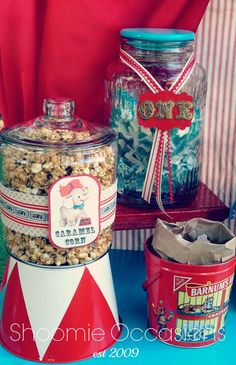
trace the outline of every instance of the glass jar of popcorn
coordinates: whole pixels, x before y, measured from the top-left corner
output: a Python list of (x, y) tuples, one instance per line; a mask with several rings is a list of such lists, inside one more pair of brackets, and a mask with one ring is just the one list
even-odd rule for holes
[(107, 116), (112, 127), (118, 134), (118, 200), (126, 204), (146, 206), (156, 206), (157, 202), (160, 207), (183, 203), (191, 199), (196, 195), (199, 183), (200, 139), (206, 93), (206, 78), (204, 69), (194, 61), (194, 33), (188, 31), (171, 29), (135, 28), (121, 30), (121, 41), (120, 58), (122, 62), (110, 66), (107, 77), (105, 98), (107, 107)]
[(89, 125), (86, 121), (74, 116), (74, 102), (68, 99), (46, 99), (44, 103), (44, 115), (14, 128), (4, 130), (1, 134), (1, 157), (0, 204), (5, 240), (11, 255), (21, 260), (40, 265), (70, 265), (83, 264), (98, 258), (106, 253), (112, 242), (112, 224), (115, 218), (116, 200), (116, 135), (113, 130)]

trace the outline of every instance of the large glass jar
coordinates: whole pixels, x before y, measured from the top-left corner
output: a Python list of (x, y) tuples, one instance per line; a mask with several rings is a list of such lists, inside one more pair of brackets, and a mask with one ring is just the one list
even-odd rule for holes
[(95, 127), (74, 116), (74, 102), (70, 100), (49, 99), (44, 101), (44, 115), (17, 127), (10, 129), (5, 129), (1, 134), (0, 167), (1, 165), (0, 202), (6, 243), (11, 254), (21, 260), (40, 265), (68, 265), (83, 264), (98, 258), (106, 252), (112, 243), (112, 226), (115, 216), (116, 194), (116, 133), (110, 129)]
[[(105, 98), (108, 118), (112, 127), (118, 134), (118, 200), (126, 204), (148, 206), (141, 196), (154, 136), (155, 128), (145, 128), (138, 123), (137, 114), (137, 106), (140, 95), (149, 91), (148, 87), (136, 72), (121, 61), (119, 65), (111, 65), (106, 83), (106, 94)], [(194, 106), (193, 119), (191, 125), (183, 130), (175, 128), (170, 131), (170, 150), (172, 174), (172, 183), (173, 195), (171, 200), (170, 195), (168, 169), (168, 158), (165, 156), (162, 174), (161, 196), (163, 204), (167, 206), (171, 204), (184, 203), (196, 195), (199, 183), (200, 133), (203, 116), (203, 109), (205, 104), (206, 88), (206, 78), (204, 70), (199, 64), (195, 64), (190, 76), (181, 89), (181, 93), (185, 92), (193, 97)], [(172, 84), (179, 76), (184, 66), (194, 51), (194, 33), (187, 31), (160, 29), (122, 29), (121, 34), (121, 49), (130, 55), (151, 73), (165, 91), (169, 89)], [(156, 205), (156, 200), (153, 193), (149, 206)]]

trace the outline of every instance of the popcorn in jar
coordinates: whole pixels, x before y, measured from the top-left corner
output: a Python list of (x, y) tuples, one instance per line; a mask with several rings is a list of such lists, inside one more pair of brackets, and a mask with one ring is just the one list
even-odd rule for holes
[(4, 130), (1, 135), (1, 170), (0, 199), (2, 218), (7, 246), (12, 255), (24, 261), (41, 265), (74, 265), (87, 263), (100, 257), (107, 252), (112, 242), (112, 224), (115, 218), (116, 204), (116, 133), (110, 129), (94, 127), (74, 116), (74, 102), (70, 100), (49, 99), (44, 101), (44, 115), (15, 128)]

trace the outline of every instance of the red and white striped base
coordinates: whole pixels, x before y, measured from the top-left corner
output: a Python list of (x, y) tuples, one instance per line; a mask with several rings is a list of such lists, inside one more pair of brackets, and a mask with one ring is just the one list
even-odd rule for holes
[(5, 294), (0, 329), (1, 342), (7, 350), (25, 359), (42, 362), (64, 362), (80, 360), (92, 356), (94, 352), (99, 352), (111, 346), (120, 335), (119, 320), (108, 253), (101, 258), (85, 266), (58, 268), (41, 267), (21, 262), (11, 257), (9, 262), (4, 280)]

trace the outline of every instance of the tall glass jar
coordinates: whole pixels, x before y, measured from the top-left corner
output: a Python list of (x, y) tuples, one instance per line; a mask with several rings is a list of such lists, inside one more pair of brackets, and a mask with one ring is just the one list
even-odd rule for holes
[[(119, 201), (127, 204), (144, 206), (148, 204), (141, 197), (154, 136), (155, 128), (145, 128), (138, 123), (137, 112), (138, 100), (141, 95), (149, 91), (148, 87), (136, 72), (121, 61), (119, 65), (111, 65), (106, 83), (106, 94), (105, 98), (107, 110), (107, 116), (113, 129), (118, 133), (118, 195)], [(190, 76), (181, 89), (181, 93), (185, 92), (193, 97), (194, 106), (193, 119), (190, 126), (182, 130), (174, 127), (170, 133), (170, 148), (172, 176), (173, 199), (170, 199), (168, 167), (168, 160), (166, 155), (162, 172), (161, 198), (164, 205), (183, 203), (187, 202), (196, 195), (199, 183), (200, 137), (206, 93), (206, 78), (204, 70), (199, 64), (195, 64)], [(121, 49), (138, 61), (158, 82), (164, 90), (168, 90), (180, 74), (194, 50), (194, 33), (187, 31), (160, 29), (122, 29), (121, 34)], [(156, 206), (156, 200), (153, 193), (149, 204)]]
[(116, 135), (114, 130), (92, 126), (74, 115), (74, 102), (67, 99), (49, 99), (44, 101), (44, 115), (14, 128), (4, 130), (1, 134), (0, 163), (1, 174), (0, 189), (0, 202), (5, 240), (10, 254), (21, 260), (40, 265), (51, 265), (58, 266), (84, 264), (100, 257), (107, 251), (112, 242), (112, 232), (111, 228), (115, 217), (116, 197)]

